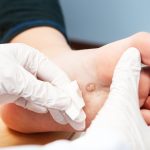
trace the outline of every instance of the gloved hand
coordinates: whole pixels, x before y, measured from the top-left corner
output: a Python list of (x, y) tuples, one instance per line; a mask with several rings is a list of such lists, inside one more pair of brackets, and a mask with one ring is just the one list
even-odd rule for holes
[[(14, 103), (32, 111), (40, 113), (45, 113), (49, 111), (54, 113), (51, 113), (53, 117), (57, 122), (61, 123), (63, 122), (59, 120), (64, 120), (65, 124), (70, 123), (75, 129), (82, 130), (85, 126), (85, 114), (82, 109), (84, 105), (84, 102), (81, 95), (78, 94), (79, 89), (78, 85), (76, 81), (71, 82), (67, 75), (60, 69), (43, 55), (39, 52), (33, 48), (24, 44), (15, 43), (17, 44), (1, 44), (0, 47), (0, 104)], [(61, 118), (57, 118), (57, 112), (61, 113)], [(77, 128), (79, 124), (82, 128)], [(54, 85), (55, 81), (57, 84)], [(77, 122), (77, 127), (75, 126)]]
[[(107, 100), (103, 107), (99, 112), (96, 118), (92, 123), (92, 124), (89, 128), (86, 133), (86, 140), (85, 141), (89, 140), (93, 140), (95, 143), (92, 145), (97, 145), (97, 148), (117, 150), (123, 149), (128, 150), (150, 150), (150, 129), (145, 122), (141, 114), (139, 106), (138, 87), (139, 80), (141, 67), (141, 60), (139, 51), (135, 48), (129, 48), (122, 56), (116, 66), (113, 77), (109, 95)], [(95, 136), (98, 139), (94, 139)]]

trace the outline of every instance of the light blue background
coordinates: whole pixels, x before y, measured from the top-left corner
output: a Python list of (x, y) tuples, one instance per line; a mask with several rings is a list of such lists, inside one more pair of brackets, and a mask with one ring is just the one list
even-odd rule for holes
[(72, 39), (76, 39), (89, 42), (100, 43), (108, 43), (128, 36), (134, 33), (141, 31), (150, 31), (150, 0), (60, 0), (61, 5), (63, 10), (66, 22), (68, 36)]

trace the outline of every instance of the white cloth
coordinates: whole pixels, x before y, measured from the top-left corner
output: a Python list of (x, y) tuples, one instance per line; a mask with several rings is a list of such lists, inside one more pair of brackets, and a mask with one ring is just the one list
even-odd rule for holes
[(63, 71), (38, 51), (31, 47), (20, 43), (14, 44), (1, 44), (0, 47), (0, 104), (14, 103), (25, 108), (38, 113), (45, 113), (49, 111), (54, 119), (57, 123), (65, 124), (69, 123), (72, 127), (78, 130), (83, 130), (85, 127), (85, 119), (86, 117), (84, 112), (82, 109), (84, 106), (84, 102), (81, 95), (78, 85), (76, 81), (71, 81), (65, 73), (64, 71)]

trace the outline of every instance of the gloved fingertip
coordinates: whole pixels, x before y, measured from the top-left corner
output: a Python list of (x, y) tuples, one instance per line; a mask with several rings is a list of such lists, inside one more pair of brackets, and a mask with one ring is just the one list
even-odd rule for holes
[(71, 127), (78, 131), (83, 131), (85, 129), (86, 125), (85, 120), (84, 120), (80, 122), (73, 121), (72, 119), (71, 119), (66, 115), (64, 116), (67, 121)]
[(49, 109), (49, 111), (53, 119), (58, 123), (63, 124), (61, 125), (66, 125), (67, 123), (63, 115), (63, 114), (62, 110), (61, 113), (59, 110), (53, 109)]
[(18, 98), (15, 102), (15, 104), (24, 108), (26, 105), (26, 100), (23, 98)]
[(47, 108), (39, 105), (31, 102), (32, 103), (28, 102), (27, 102), (24, 108), (25, 108), (32, 111), (34, 110), (34, 112), (39, 113), (47, 113), (48, 112)]

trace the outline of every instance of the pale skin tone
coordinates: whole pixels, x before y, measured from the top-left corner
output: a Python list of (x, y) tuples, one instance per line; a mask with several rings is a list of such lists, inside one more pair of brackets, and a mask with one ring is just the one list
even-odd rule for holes
[[(87, 117), (86, 121), (88, 127), (93, 119), (94, 119), (97, 113), (103, 105), (106, 99), (109, 92), (109, 86), (110, 86), (114, 68), (117, 62), (121, 55), (127, 48), (131, 47), (135, 47), (139, 49), (141, 53), (143, 63), (150, 65), (150, 35), (147, 33), (139, 33), (125, 39), (112, 43), (100, 48), (80, 51), (72, 51), (68, 45), (65, 39), (61, 33), (54, 29), (49, 27), (37, 27), (28, 30), (16, 36), (11, 42), (20, 42), (25, 43), (39, 50), (52, 60), (65, 71), (72, 80), (77, 80), (83, 95), (85, 102), (85, 110)], [(2, 118), (9, 128), (22, 132), (26, 133), (37, 132), (60, 131), (74, 131), (69, 125), (64, 126), (56, 123), (49, 114), (38, 114), (22, 108), (13, 104), (2, 106), (1, 113)], [(150, 114), (149, 110), (150, 106), (149, 99), (148, 95), (149, 95), (150, 84), (149, 73), (149, 68), (147, 68), (142, 70), (140, 81), (139, 96), (140, 94), (140, 106), (143, 106), (148, 109), (142, 109), (143, 116), (147, 123), (150, 124)]]

